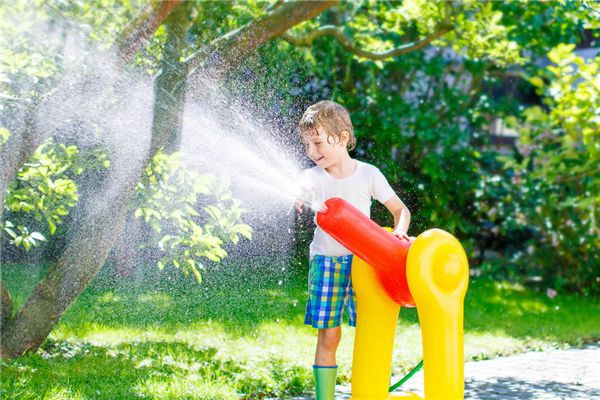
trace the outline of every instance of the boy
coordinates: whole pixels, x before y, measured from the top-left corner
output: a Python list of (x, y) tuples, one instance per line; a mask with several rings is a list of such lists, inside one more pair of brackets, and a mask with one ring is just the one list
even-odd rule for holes
[[(322, 202), (333, 197), (341, 197), (369, 216), (372, 198), (384, 204), (394, 217), (395, 227), (393, 234), (402, 240), (409, 240), (407, 233), (410, 222), (410, 211), (395, 193), (381, 172), (374, 166), (351, 158), (348, 152), (355, 147), (354, 131), (348, 112), (340, 105), (331, 101), (321, 101), (307, 108), (299, 124), (299, 133), (306, 147), (307, 154), (316, 166), (305, 171), (302, 176), (304, 192), (311, 195), (313, 199), (301, 198), (294, 203), (301, 214), (303, 203), (310, 200)], [(341, 338), (341, 322), (343, 309), (346, 308), (350, 326), (356, 326), (356, 313), (351, 282), (351, 271), (352, 253), (317, 226), (310, 247), (309, 290), (305, 318), (305, 323), (319, 329), (313, 370), (315, 378), (316, 400), (329, 400), (334, 398), (337, 367), (336, 362), (336, 351)]]

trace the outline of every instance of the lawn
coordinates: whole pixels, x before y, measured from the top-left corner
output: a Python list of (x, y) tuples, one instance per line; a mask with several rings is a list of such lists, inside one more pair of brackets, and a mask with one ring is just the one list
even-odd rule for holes
[[(173, 399), (231, 399), (293, 396), (310, 390), (312, 385), (311, 369), (315, 340), (315, 330), (303, 325), (305, 279), (303, 266), (284, 269), (279, 265), (257, 260), (240, 262), (230, 260), (218, 268), (205, 271), (204, 282), (200, 285), (190, 277), (183, 277), (168, 271), (158, 272), (151, 268), (127, 278), (116, 278), (110, 266), (106, 267), (63, 317), (39, 352), (1, 364), (0, 399), (129, 399), (140, 398)], [(465, 333), (466, 359), (484, 359), (528, 350), (575, 346), (600, 338), (600, 302), (596, 299), (564, 294), (550, 300), (545, 294), (507, 283), (492, 282), (484, 277), (471, 278), (465, 306)], [(401, 375), (421, 359), (420, 335), (416, 309), (403, 309), (398, 322), (394, 359), (394, 375)], [(22, 304), (47, 265), (2, 265), (2, 278), (9, 288), (17, 305)], [(338, 357), (340, 382), (349, 382), (351, 364), (353, 331), (345, 329)]]

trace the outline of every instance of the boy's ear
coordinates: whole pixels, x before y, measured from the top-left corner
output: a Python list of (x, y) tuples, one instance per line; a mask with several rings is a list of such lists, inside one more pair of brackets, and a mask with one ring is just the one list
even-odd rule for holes
[(340, 133), (340, 144), (342, 144), (343, 142), (344, 146), (346, 146), (349, 140), (350, 136), (349, 132), (345, 131), (347, 130), (342, 130)]

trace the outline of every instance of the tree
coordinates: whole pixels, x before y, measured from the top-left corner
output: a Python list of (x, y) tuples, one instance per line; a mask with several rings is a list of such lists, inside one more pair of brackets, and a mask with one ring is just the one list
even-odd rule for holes
[[(12, 315), (12, 300), (8, 291), (0, 281), (0, 287), (2, 294), (2, 343), (0, 349), (0, 357), (4, 358), (17, 356), (28, 350), (35, 349), (40, 345), (60, 316), (83, 289), (99, 269), (94, 259), (94, 244), (87, 240), (85, 235), (93, 236), (92, 230), (86, 232), (84, 227), (79, 236), (75, 237), (70, 247), (62, 257), (60, 262), (37, 287), (25, 306), (16, 315)], [(35, 125), (35, 114), (47, 98), (60, 97), (69, 85), (63, 85), (35, 98), (28, 110), (30, 116), (24, 125), (23, 129), (9, 136), (0, 148), (1, 170), (0, 200), (4, 200), (7, 186), (22, 165), (30, 158), (32, 154), (48, 137), (49, 132)], [(153, 1), (141, 10), (139, 16), (129, 24), (117, 43), (117, 57), (124, 63), (132, 54), (132, 50), (139, 46), (153, 31), (173, 9), (177, 5), (178, 1), (162, 2)], [(105, 233), (96, 238), (100, 241), (110, 240), (109, 227), (100, 223), (102, 219), (102, 210), (88, 210), (88, 221), (96, 221), (101, 231), (104, 227)], [(96, 248), (102, 253), (111, 245), (107, 244)], [(129, 176), (129, 190), (133, 190), (132, 183), (136, 178)], [(75, 246), (83, 246), (79, 251)], [(81, 244), (87, 241), (87, 247)]]
[[(107, 200), (100, 206), (90, 204), (77, 231), (56, 264), (36, 287), (30, 297), (16, 315), (10, 317), (12, 305), (3, 287), (2, 315), (8, 318), (3, 321), (0, 357), (11, 358), (38, 348), (60, 317), (89, 283), (101, 268), (123, 227), (128, 203), (147, 165), (158, 150), (169, 144), (173, 137), (153, 129), (153, 133), (161, 136), (152, 138), (152, 151), (132, 168), (129, 164), (116, 166), (122, 174), (119, 179), (108, 179), (97, 192)], [(332, 1), (286, 3), (213, 41), (208, 51), (197, 51), (183, 65), (187, 73), (203, 68), (212, 73), (229, 68), (263, 43), (302, 21), (312, 18), (333, 5)], [(7, 142), (2, 148), (3, 155), (10, 151), (19, 152), (20, 156), (7, 165), (9, 170), (3, 176), (3, 180), (11, 179), (20, 165), (29, 157), (25, 150), (43, 141), (45, 134), (36, 129), (29, 128), (23, 134), (29, 137), (27, 146), (9, 146)], [(138, 21), (141, 26), (156, 25), (146, 23), (143, 18)], [(120, 44), (116, 48), (127, 49), (131, 47)], [(180, 78), (187, 76), (174, 69)], [(155, 98), (156, 104), (160, 104), (160, 95)], [(181, 111), (175, 109), (174, 116)], [(167, 13), (158, 14), (164, 18)], [(137, 35), (130, 35), (135, 41)], [(154, 7), (161, 2), (153, 2)]]

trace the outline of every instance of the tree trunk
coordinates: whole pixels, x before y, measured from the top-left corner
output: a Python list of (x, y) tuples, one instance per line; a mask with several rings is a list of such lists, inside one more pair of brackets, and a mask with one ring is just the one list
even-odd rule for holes
[(3, 282), (0, 280), (0, 323), (0, 327), (3, 327), (5, 323), (12, 315), (13, 307), (13, 303), (12, 298), (8, 290), (5, 286)]
[(2, 216), (3, 210), (4, 198), (9, 184), (15, 177), (18, 171), (23, 164), (28, 161), (33, 153), (43, 141), (34, 134), (35, 130), (35, 119), (39, 106), (39, 102), (30, 107), (20, 134), (12, 132), (7, 142), (0, 146), (0, 217)]
[(111, 258), (107, 261), (115, 263), (116, 275), (120, 278), (124, 278), (132, 276), (140, 267), (143, 256), (142, 252), (139, 248), (140, 243), (144, 241), (145, 232), (143, 232), (140, 219), (135, 218), (133, 210), (128, 210), (126, 220), (123, 230), (112, 251)]
[(20, 356), (27, 351), (36, 350), (45, 339), (64, 312), (86, 287), (100, 270), (121, 231), (125, 217), (128, 199), (130, 198), (148, 160), (145, 160), (132, 168), (121, 166), (122, 170), (111, 179), (98, 192), (101, 202), (89, 202), (83, 219), (72, 239), (66, 247), (57, 264), (36, 287), (28, 300), (14, 317), (7, 320), (2, 326), (0, 349), (0, 358), (11, 358)]
[(187, 74), (183, 64), (179, 60), (185, 47), (184, 38), (189, 25), (187, 18), (186, 7), (181, 7), (178, 11), (172, 14), (165, 22), (165, 26), (167, 34), (167, 41), (163, 51), (160, 74), (156, 78), (154, 84), (155, 97), (152, 133), (151, 153), (155, 154), (164, 145), (164, 153), (171, 153), (179, 148), (181, 140), (181, 134), (183, 110), (185, 99), (185, 91), (187, 80)]
[[(151, 156), (147, 155), (140, 162), (116, 167), (119, 171), (110, 178), (97, 194), (98, 198), (105, 200), (100, 207), (96, 201), (89, 201), (84, 205), (83, 218), (71, 240), (67, 245), (57, 264), (37, 286), (27, 301), (16, 315), (12, 317), (12, 304), (9, 293), (2, 284), (2, 302), (1, 306), (2, 326), (0, 346), (0, 358), (11, 358), (20, 356), (27, 351), (36, 350), (43, 342), (62, 315), (102, 268), (116, 240), (122, 232), (128, 209), (127, 205)], [(30, 127), (24, 130), (21, 141), (13, 140), (14, 145), (3, 147), (1, 152), (11, 151), (18, 155), (18, 159), (11, 160), (6, 167), (15, 167), (10, 170), (3, 168), (0, 200), (2, 200), (9, 180), (15, 175), (19, 168), (45, 139), (45, 135), (37, 134), (40, 130)], [(141, 44), (140, 36), (129, 33), (129, 40), (121, 40), (119, 48), (126, 48), (121, 56), (121, 61), (133, 55), (132, 48)], [(168, 97), (168, 92), (157, 90), (154, 97)], [(153, 145), (159, 147), (161, 140), (168, 140), (166, 136), (153, 141)], [(160, 19), (167, 15), (163, 10)], [(135, 32), (130, 23), (128, 29)], [(171, 4), (169, 13), (175, 9)], [(163, 4), (155, 1), (154, 6)], [(161, 19), (153, 29), (162, 23)]]
[(128, 203), (152, 156), (161, 148), (175, 149), (179, 140), (183, 107), (185, 96), (184, 88), (186, 76), (178, 60), (184, 45), (183, 41), (186, 30), (186, 16), (183, 11), (176, 11), (164, 22), (169, 33), (162, 63), (163, 70), (155, 82), (155, 99), (151, 149), (145, 159), (138, 163), (129, 159), (127, 165), (114, 166), (118, 170), (106, 182), (96, 196), (104, 200), (99, 207), (95, 201), (89, 201), (84, 205), (83, 220), (56, 265), (36, 287), (27, 302), (14, 317), (6, 320), (1, 333), (0, 358), (12, 358), (17, 357), (28, 351), (36, 350), (41, 345), (67, 308), (71, 305), (102, 268), (117, 238), (121, 236), (128, 212)]

